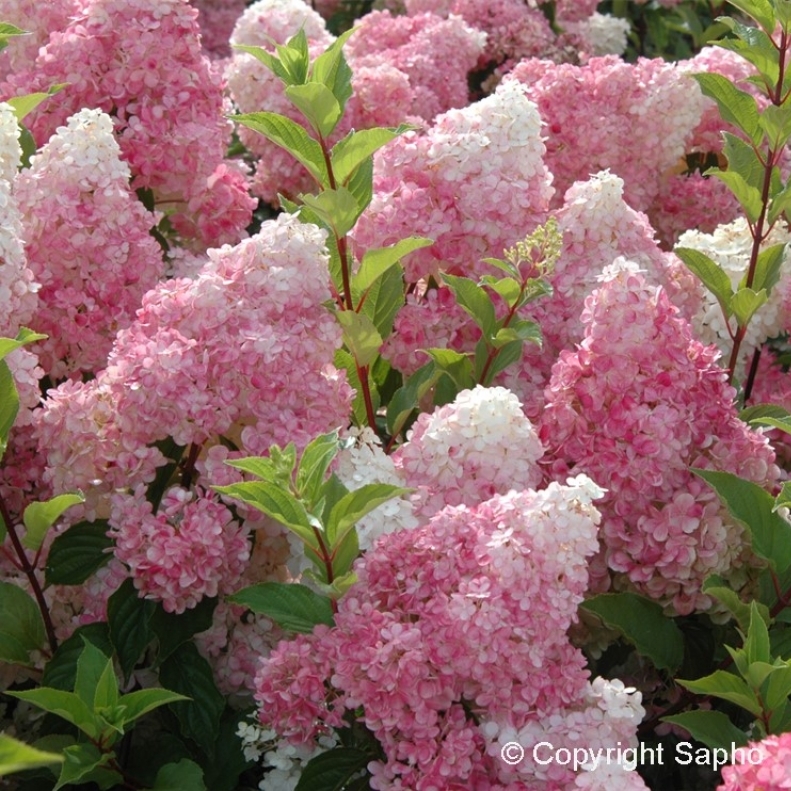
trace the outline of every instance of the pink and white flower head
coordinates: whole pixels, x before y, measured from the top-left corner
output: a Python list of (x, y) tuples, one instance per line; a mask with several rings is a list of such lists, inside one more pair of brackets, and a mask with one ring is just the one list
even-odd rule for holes
[(144, 597), (161, 602), (167, 612), (181, 613), (196, 606), (202, 598), (233, 592), (251, 552), (247, 534), (225, 506), (204, 495), (196, 495), (184, 489), (174, 488), (165, 493), (157, 515), (153, 514), (142, 490), (132, 495), (116, 494), (113, 498), (113, 509), (110, 519), (111, 533), (115, 539), (115, 557), (129, 567), (135, 586)]
[(520, 85), (511, 83), (500, 86), (496, 93), (468, 107), (442, 114), (424, 136), (409, 132), (392, 143), (375, 159), (374, 198), (354, 229), (355, 243), (363, 249), (385, 246), (415, 233), (436, 240), (432, 246), (415, 252), (404, 262), (409, 283), (444, 271), (473, 275), (490, 271), (481, 258), (500, 254), (546, 219), (549, 201), (553, 193), (552, 179), (543, 162), (544, 146), (540, 116)]
[(717, 362), (718, 352), (694, 339), (691, 326), (681, 318), (662, 287), (651, 286), (635, 264), (620, 260), (604, 274), (601, 286), (586, 300), (583, 318), (585, 337), (575, 351), (564, 351), (553, 369), (538, 433), (552, 462), (552, 474), (563, 479), (571, 468), (607, 482), (608, 493), (600, 506), (604, 517), (601, 533), (603, 558), (614, 575), (615, 586), (634, 588), (682, 614), (711, 605), (699, 589), (711, 573), (737, 578), (746, 559), (741, 526), (730, 518), (714, 492), (690, 471), (690, 467), (724, 470), (771, 488), (779, 476), (772, 451), (764, 436), (751, 430), (735, 415), (734, 394)]
[(129, 188), (130, 172), (113, 134), (112, 118), (98, 110), (82, 110), (67, 121), (31, 161), (31, 165), (17, 176), (15, 193), (23, 219), (23, 229), (30, 268), (41, 286), (38, 309), (31, 320), (37, 329), (50, 337), (38, 346), (41, 361), (50, 377), (55, 381), (75, 372), (95, 372), (105, 366), (116, 332), (130, 325), (144, 293), (155, 285), (164, 271), (160, 247), (149, 231), (156, 221)]
[[(224, 116), (222, 82), (209, 60), (202, 54), (196, 10), (184, 0), (85, 0), (65, 27), (52, 33), (32, 64), (10, 76), (0, 89), (10, 96), (46, 90), (55, 83), (67, 83), (54, 101), (44, 102), (25, 119), (40, 146), (69, 118), (84, 107), (97, 108), (111, 115), (122, 154), (132, 173), (132, 189), (151, 189), (158, 204), (177, 217), (188, 209), (188, 204), (216, 187), (208, 181), (224, 158), (230, 127)], [(223, 225), (220, 235), (196, 240), (204, 246), (239, 240), (252, 214), (252, 201), (242, 188), (234, 193), (239, 209), (229, 214), (237, 226)]]
[[(255, 683), (261, 726), (292, 742), (310, 745), (343, 722), (343, 712), (362, 710), (361, 720), (382, 744), (386, 759), (369, 765), (373, 787), (385, 791), (403, 788), (522, 788), (520, 780), (491, 747), (500, 731), (533, 727), (544, 733), (555, 720), (584, 723), (593, 737), (595, 728), (632, 741), (641, 712), (639, 699), (617, 682), (588, 682), (584, 656), (565, 637), (588, 585), (587, 559), (596, 549), (597, 510), (592, 503), (603, 491), (583, 475), (562, 486), (554, 483), (543, 491), (510, 492), (474, 506), (445, 507), (425, 527), (383, 535), (355, 566), (360, 581), (339, 602), (335, 627), (317, 627), (313, 633), (279, 645), (262, 664)], [(575, 774), (564, 768), (561, 786), (534, 779), (530, 789), (574, 788)]]
[(421, 495), (417, 508), (421, 515), (429, 517), (447, 505), (475, 505), (512, 489), (519, 490), (534, 488), (540, 481), (542, 476), (537, 463), (544, 451), (534, 428), (523, 412), (516, 396), (504, 388), (479, 386), (474, 389), (462, 391), (451, 404), (442, 407), (429, 414), (421, 414), (409, 433), (407, 442), (396, 451), (393, 458), (408, 486), (419, 488)]

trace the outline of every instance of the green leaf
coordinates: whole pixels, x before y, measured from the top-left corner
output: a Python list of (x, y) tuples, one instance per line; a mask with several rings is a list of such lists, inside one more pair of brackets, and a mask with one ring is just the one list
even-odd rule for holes
[(757, 190), (762, 188), (764, 177), (764, 167), (754, 148), (743, 140), (729, 132), (723, 132), (724, 143), (723, 152), (728, 162), (728, 170), (739, 174), (746, 183)]
[(291, 477), (292, 470), (286, 470), (277, 464), (269, 457), (245, 457), (247, 458), (229, 460), (224, 462), (229, 466), (242, 471), (253, 475), (269, 483), (278, 483), (287, 484)]
[(469, 278), (452, 276), (444, 273), (443, 278), (455, 295), (457, 303), (469, 314), (480, 328), (486, 338), (490, 338), (497, 332), (497, 322), (493, 305), (489, 296), (486, 291)]
[(239, 499), (271, 517), (285, 526), (297, 535), (310, 547), (317, 548), (318, 546), (311, 519), (303, 504), (288, 492), (282, 490), (278, 485), (261, 481), (239, 483), (225, 486), (213, 487), (216, 491)]
[[(522, 357), (524, 343), (520, 340), (507, 342), (495, 350), (495, 355), (487, 373), (485, 380), (481, 380), (482, 370), (478, 370), (479, 361), (484, 358), (480, 355), (476, 355), (477, 359), (476, 364), (476, 375), (483, 385), (489, 386), (496, 376), (502, 371), (510, 365), (518, 361)], [(540, 342), (540, 334), (539, 338), (536, 342)]]
[(153, 637), (149, 624), (155, 609), (154, 602), (140, 598), (132, 580), (128, 578), (108, 600), (107, 615), (111, 640), (115, 649), (123, 675), (127, 679)]
[(245, 607), (258, 614), (265, 615), (286, 631), (310, 634), (317, 624), (334, 625), (334, 618), (330, 600), (317, 594), (306, 586), (296, 583), (276, 583), (272, 582), (254, 585), (243, 589), (229, 597), (229, 601)]
[(76, 693), (45, 687), (41, 687), (22, 692), (12, 691), (7, 691), (3, 693), (27, 702), (50, 713), (57, 715), (74, 725), (85, 733), (91, 738), (98, 738), (101, 730), (96, 717), (91, 710)]
[(324, 189), (319, 195), (300, 195), (301, 200), (333, 230), (338, 237), (343, 237), (352, 229), (365, 206), (359, 204), (352, 192), (345, 187), (341, 186), (336, 189)]
[(779, 105), (770, 104), (766, 106), (759, 117), (759, 122), (769, 141), (772, 148), (780, 148), (785, 145), (791, 135), (791, 108), (787, 103), (783, 105)]
[(349, 310), (336, 312), (336, 317), (343, 330), (343, 339), (344, 343), (354, 357), (358, 366), (363, 367), (369, 366), (378, 356), (383, 340), (372, 320), (367, 315)]
[(0, 52), (7, 46), (9, 37), (10, 38), (18, 36), (30, 35), (30, 32), (21, 29), (8, 23), (0, 23)]
[(369, 157), (356, 169), (345, 185), (353, 196), (358, 206), (362, 211), (369, 206), (373, 195), (373, 157)]
[(296, 485), (301, 497), (312, 505), (319, 499), (321, 488), (330, 465), (340, 450), (340, 443), (338, 430), (318, 436), (307, 445), (302, 455), (297, 472)]
[(731, 673), (722, 670), (718, 670), (708, 676), (697, 680), (687, 680), (677, 679), (677, 682), (696, 694), (711, 695), (735, 703), (757, 717), (762, 715), (762, 708), (754, 693), (744, 680)]
[(780, 493), (776, 496), (773, 511), (776, 511), (780, 508), (791, 508), (791, 481), (785, 481), (781, 489)]
[(342, 113), (341, 107), (329, 88), (319, 83), (313, 82), (305, 84), (291, 85), (285, 89), (285, 95), (299, 110), (315, 130), (321, 137), (326, 138), (332, 133), (341, 117)]
[(781, 215), (786, 215), (791, 207), (791, 181), (777, 193), (772, 196), (767, 215), (768, 222), (771, 227)]
[(740, 173), (729, 170), (716, 170), (708, 173), (725, 183), (739, 202), (750, 222), (755, 223), (760, 215), (763, 205), (760, 191), (755, 187), (747, 183)]
[(101, 649), (84, 640), (84, 648), (78, 660), (74, 687), (74, 691), (86, 705), (90, 709), (94, 711), (102, 707), (114, 707), (118, 701), (118, 684), (114, 673), (112, 660), (105, 655)]
[(705, 711), (701, 710), (686, 712), (677, 715), (662, 717), (662, 721), (678, 725), (688, 731), (694, 739), (704, 744), (711, 749), (730, 749), (732, 743), (739, 747), (746, 746), (748, 739), (744, 732), (737, 728), (726, 714), (716, 711)]
[(84, 502), (84, 495), (80, 494), (63, 494), (43, 502), (35, 502), (28, 505), (23, 514), (23, 521), (27, 531), (22, 541), (23, 545), (35, 552), (39, 549), (48, 530), (70, 506)]
[[(19, 398), (13, 376), (6, 362), (0, 359), (0, 459), (4, 454), (9, 434), (18, 414)], [(3, 536), (5, 536), (5, 528), (4, 521), (0, 517), (0, 522), (3, 526)]]
[(768, 561), (780, 574), (791, 566), (791, 526), (774, 511), (774, 498), (767, 492), (752, 482), (744, 480), (730, 473), (692, 468), (693, 472), (712, 486), (733, 517), (743, 524), (751, 535), (753, 552)]
[[(522, 284), (512, 277), (498, 278), (494, 276), (486, 275), (481, 280), (481, 282), (491, 288), (502, 297), (504, 301), (509, 308), (513, 307), (519, 299), (522, 292)], [(486, 259), (489, 261), (497, 259)]]
[(168, 690), (182, 694), (191, 700), (169, 704), (178, 719), (182, 735), (194, 741), (203, 753), (213, 757), (215, 744), (219, 731), (220, 720), (225, 704), (225, 699), (216, 686), (212, 669), (206, 660), (200, 655), (192, 641), (180, 646), (162, 665), (160, 671), (160, 681)]
[(15, 339), (5, 338), (0, 338), (0, 361), (13, 351), (27, 344), (46, 339), (46, 335), (34, 332), (29, 329), (23, 327), (19, 331)]
[(362, 518), (380, 505), (392, 499), (407, 494), (414, 490), (388, 484), (374, 483), (364, 485), (348, 493), (334, 506), (330, 512), (326, 528), (327, 538), (331, 547), (342, 541), (346, 533)]
[(786, 704), (789, 694), (791, 694), (791, 666), (784, 664), (772, 668), (763, 683), (761, 691), (765, 705), (768, 710), (775, 710)]
[(658, 669), (672, 672), (678, 668), (683, 660), (684, 650), (683, 634), (673, 620), (665, 616), (660, 605), (642, 596), (632, 593), (625, 592), (600, 594), (582, 603), (581, 608), (597, 616), (609, 627), (616, 630), (628, 641), (635, 646), (640, 654), (649, 658)]
[(237, 44), (233, 44), (231, 48), (252, 55), (284, 82), (288, 85), (290, 78), (289, 73), (279, 59), (261, 47)]
[(722, 118), (740, 128), (756, 146), (760, 143), (762, 136), (759, 120), (759, 111), (755, 98), (750, 94), (737, 88), (730, 80), (720, 74), (708, 73), (699, 73), (693, 75), (705, 95), (715, 100), (718, 106)]
[(739, 419), (751, 425), (756, 425), (761, 418), (770, 417), (778, 419), (791, 418), (791, 412), (777, 405), (771, 404), (760, 404), (742, 409), (739, 414)]
[(280, 62), (288, 75), (287, 83), (294, 85), (300, 85), (306, 81), (310, 64), (310, 58), (306, 33), (303, 26), (285, 45), (276, 45), (276, 50), (280, 58)]
[(720, 21), (739, 37), (736, 39), (726, 39), (715, 42), (717, 46), (735, 52), (742, 58), (754, 65), (763, 78), (762, 87), (772, 89), (776, 86), (779, 75), (779, 57), (777, 49), (765, 32), (753, 26), (742, 24), (732, 17), (720, 17)]
[(791, 433), (791, 416), (779, 418), (767, 416), (754, 419), (751, 423), (757, 427), (763, 426), (777, 429), (786, 433)]
[(769, 34), (773, 34), (776, 23), (776, 18), (772, 3), (768, 0), (729, 0), (730, 4), (738, 9), (747, 16), (755, 20), (764, 31)]
[(313, 63), (311, 71), (311, 80), (326, 86), (335, 97), (342, 111), (352, 94), (352, 72), (342, 52), (342, 48), (354, 31), (353, 29), (340, 35)]
[(303, 770), (295, 791), (343, 791), (353, 776), (365, 769), (367, 765), (373, 758), (371, 754), (355, 748), (347, 747), (338, 747), (321, 754), (310, 760)]
[(730, 308), (737, 321), (741, 327), (747, 326), (752, 317), (755, 313), (767, 300), (767, 293), (764, 288), (757, 292), (750, 288), (741, 288), (735, 293), (731, 299)]
[(0, 777), (16, 772), (59, 763), (63, 761), (63, 756), (37, 749), (0, 732)]
[(120, 697), (118, 705), (125, 708), (123, 715), (123, 723), (129, 723), (162, 706), (172, 703), (189, 700), (187, 696), (166, 689), (156, 688), (149, 688), (130, 692)]
[[(367, 410), (363, 391), (355, 359), (346, 349), (337, 349), (334, 358), (334, 365), (340, 370), (345, 370), (349, 385), (355, 393), (352, 403), (351, 416), (355, 426), (367, 426)], [(370, 375), (368, 379), (374, 401), (374, 410), (378, 408), (376, 391)]]
[(170, 763), (161, 767), (156, 776), (155, 782), (151, 791), (206, 791), (206, 786), (203, 777), (203, 770), (195, 763), (188, 759), (183, 759), (176, 763)]
[(19, 122), (20, 122), (33, 110), (44, 101), (61, 90), (66, 87), (66, 83), (51, 86), (47, 92), (38, 92), (10, 98), (5, 100), (12, 108)]
[(785, 256), (786, 244), (777, 244), (763, 250), (759, 254), (756, 265), (752, 288), (755, 291), (766, 290), (767, 295), (771, 294), (773, 288), (779, 282), (781, 269)]
[(45, 632), (40, 610), (31, 596), (19, 587), (10, 583), (0, 582), (0, 661), (30, 665), (30, 652), (41, 648), (45, 641)]
[(731, 316), (730, 304), (733, 293), (733, 289), (730, 279), (720, 265), (715, 262), (707, 255), (697, 250), (690, 248), (675, 248), (674, 252), (701, 281), (706, 288), (713, 294), (718, 301), (727, 318)]
[(109, 630), (106, 623), (95, 623), (80, 627), (66, 640), (60, 644), (56, 652), (45, 668), (41, 681), (42, 685), (68, 691), (75, 689), (77, 664), (84, 650), (86, 641), (90, 643), (101, 651), (105, 657), (111, 657), (113, 653), (113, 647), (109, 638)]
[(450, 349), (438, 348), (424, 350), (435, 362), (437, 369), (448, 375), (453, 381), (459, 391), (475, 387), (472, 363), (468, 355), (460, 353)]
[(391, 436), (396, 436), (402, 429), (420, 401), (443, 374), (437, 369), (436, 364), (432, 361), (419, 369), (409, 378), (404, 386), (398, 389), (388, 405), (386, 418), (388, 431)]
[(378, 150), (409, 129), (409, 127), (399, 127), (398, 129), (382, 128), (374, 128), (351, 132), (334, 146), (331, 152), (331, 161), (333, 171), (337, 184), (346, 184), (357, 168), (367, 160)]
[(318, 142), (310, 137), (305, 129), (299, 124), (279, 114), (270, 112), (259, 112), (250, 114), (231, 116), (232, 119), (262, 134), (274, 143), (287, 151), (304, 166), (320, 186), (329, 188), (329, 182), (322, 150)]
[(398, 263), (384, 271), (368, 288), (363, 297), (352, 282), (353, 300), (358, 306), (358, 311), (363, 313), (370, 318), (382, 338), (386, 339), (391, 334), (395, 316), (404, 304), (405, 299), (404, 294), (403, 269)]
[(217, 599), (204, 597), (196, 606), (180, 614), (166, 612), (161, 604), (157, 604), (153, 615), (149, 623), (149, 627), (156, 636), (159, 642), (158, 659), (160, 663), (182, 644), (190, 640), (193, 635), (207, 630), (212, 627), (214, 610), (217, 604)]
[(63, 754), (64, 760), (58, 782), (52, 791), (57, 791), (66, 786), (85, 783), (92, 781), (97, 783), (103, 790), (123, 782), (123, 778), (118, 772), (108, 769), (106, 765), (113, 757), (111, 753), (103, 753), (93, 744), (80, 743), (66, 747)]
[(494, 348), (500, 348), (515, 341), (524, 342), (531, 342), (541, 345), (543, 338), (539, 325), (531, 320), (519, 319), (512, 322), (508, 327), (504, 327), (498, 330), (491, 343)]
[(746, 654), (747, 661), (752, 664), (757, 662), (768, 663), (772, 661), (769, 636), (766, 622), (759, 611), (757, 603), (754, 600), (751, 604), (751, 613), (749, 629), (746, 641), (744, 647)]
[(358, 271), (352, 278), (352, 287), (361, 293), (366, 291), (373, 283), (392, 267), (396, 266), (408, 254), (418, 249), (424, 248), (433, 244), (433, 240), (423, 237), (408, 237), (387, 247), (369, 250), (364, 254)]
[(45, 574), (47, 585), (59, 584), (68, 585), (81, 584), (97, 570), (108, 563), (112, 557), (110, 551), (115, 543), (107, 536), (108, 524), (106, 520), (99, 520), (93, 523), (85, 521), (76, 524), (54, 539), (48, 554)]
[[(735, 591), (728, 587), (724, 580), (717, 575), (712, 575), (703, 582), (702, 593), (714, 597), (728, 609), (735, 618), (740, 629), (745, 633), (749, 631), (752, 610), (750, 605), (743, 602)], [(768, 606), (754, 601), (757, 606), (761, 616), (767, 624), (770, 620)]]

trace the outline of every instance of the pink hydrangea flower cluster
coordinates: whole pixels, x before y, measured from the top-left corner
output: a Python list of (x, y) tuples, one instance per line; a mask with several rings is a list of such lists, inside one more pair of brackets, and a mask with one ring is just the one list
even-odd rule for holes
[(549, 201), (553, 193), (551, 176), (543, 163), (544, 147), (540, 116), (523, 87), (514, 81), (499, 87), (496, 93), (468, 107), (443, 114), (425, 135), (406, 133), (383, 150), (375, 161), (374, 197), (352, 232), (357, 246), (364, 249), (385, 246), (413, 234), (434, 238), (434, 245), (412, 253), (405, 263), (407, 281), (411, 283), (442, 271), (471, 275), (491, 272), (481, 258), (500, 254), (546, 219)]
[(341, 341), (341, 329), (321, 303), (330, 298), (324, 231), (285, 214), (263, 225), (260, 233), (236, 246), (209, 251), (209, 260), (196, 278), (165, 281), (146, 295), (136, 321), (117, 336), (107, 369), (85, 385), (68, 383), (51, 392), (39, 419), (39, 443), (51, 462), (47, 475), (57, 490), (89, 487), (96, 478), (104, 482), (101, 491), (149, 480), (162, 455), (147, 446), (169, 436), (182, 445), (199, 444), (227, 432), (251, 455), (265, 453), (272, 443), (304, 445), (316, 435), (345, 423), (352, 394), (344, 376), (330, 364)]
[(392, 455), (396, 468), (400, 470), (408, 486), (418, 488), (421, 496), (416, 504), (417, 512), (427, 518), (448, 505), (475, 505), (512, 489), (519, 490), (534, 488), (541, 481), (542, 475), (537, 463), (544, 451), (533, 426), (524, 415), (517, 397), (503, 387), (478, 387), (460, 392), (453, 403), (420, 415), (408, 434), (408, 441)]
[(527, 85), (527, 95), (537, 104), (547, 132), (546, 163), (555, 178), (558, 195), (563, 195), (575, 180), (584, 180), (590, 173), (609, 168), (624, 180), (624, 198), (635, 209), (646, 211), (658, 194), (664, 173), (676, 167), (687, 151), (687, 143), (704, 110), (704, 98), (689, 76), (678, 67), (660, 60), (641, 59), (635, 64), (628, 64), (614, 56), (590, 59), (584, 66), (557, 65), (547, 60), (526, 60), (517, 65), (507, 78)]
[[(353, 113), (352, 126), (361, 128), (360, 120), (372, 126), (371, 119), (374, 113), (382, 111), (383, 97), (378, 87), (380, 69), (394, 69), (405, 76), (411, 97), (410, 102), (387, 108), (389, 113), (401, 112), (401, 121), (411, 116), (429, 123), (438, 115), (451, 109), (466, 106), (469, 102), (468, 74), (475, 66), (484, 46), (485, 36), (480, 32), (467, 26), (460, 17), (452, 16), (446, 19), (431, 13), (409, 16), (394, 16), (386, 11), (375, 11), (363, 17), (355, 27), (355, 32), (346, 46), (346, 54), (355, 76), (353, 82), (357, 99), (352, 106)], [(360, 102), (361, 80), (371, 87), (364, 91), (364, 101)], [(391, 120), (381, 125), (392, 125)], [(443, 79), (436, 79), (439, 72)]]
[(584, 302), (585, 337), (575, 351), (564, 351), (553, 369), (538, 433), (552, 462), (552, 473), (561, 480), (572, 469), (607, 482), (608, 494), (601, 504), (603, 560), (615, 576), (616, 587), (631, 587), (684, 614), (708, 607), (711, 601), (699, 591), (704, 579), (715, 572), (738, 581), (739, 569), (746, 557), (742, 528), (730, 518), (714, 492), (690, 471), (690, 466), (727, 471), (769, 488), (779, 479), (773, 453), (765, 438), (738, 419), (733, 403), (735, 394), (716, 362), (719, 353), (694, 339), (690, 325), (682, 319), (662, 288), (650, 285), (635, 265), (620, 259), (605, 275), (603, 284)]
[(783, 791), (791, 788), (791, 732), (778, 735), (771, 735), (760, 741), (749, 743), (745, 750), (755, 750), (761, 755), (761, 761), (755, 755), (751, 756), (752, 760), (727, 766), (722, 769), (722, 783), (716, 791)]
[[(433, 0), (404, 0), (407, 13), (411, 16), (429, 12), (445, 16), (456, 15), (462, 18), (466, 24), (486, 34), (486, 46), (479, 62), (480, 67), (516, 62), (522, 58), (545, 56), (550, 58), (554, 52), (556, 37), (545, 15), (533, 5), (517, 0), (444, 0), (440, 3)], [(590, 4), (591, 0), (585, 0), (586, 4)]]
[(71, 19), (79, 14), (79, 0), (49, 0), (45, 3), (41, 3), (36, 0), (0, 0), (0, 18), (3, 22), (11, 24), (29, 33), (25, 36), (14, 37), (8, 41), (8, 46), (0, 55), (0, 81), (16, 71), (27, 67), (35, 60), (40, 47), (46, 44), (51, 33), (65, 28)]
[(85, 0), (80, 6), (80, 13), (64, 28), (54, 31), (34, 62), (7, 78), (0, 91), (15, 95), (45, 90), (54, 83), (68, 83), (55, 101), (45, 102), (26, 119), (37, 141), (41, 146), (67, 118), (85, 106), (111, 113), (123, 156), (132, 170), (132, 189), (152, 188), (158, 204), (178, 218), (182, 213), (194, 221), (191, 212), (213, 202), (210, 194), (214, 189), (233, 199), (235, 209), (226, 213), (225, 223), (197, 224), (202, 236), (197, 242), (209, 246), (240, 240), (255, 205), (245, 190), (245, 177), (238, 169), (216, 174), (222, 165), (230, 128), (224, 113), (221, 81), (201, 51), (197, 12), (184, 0)]
[(246, 0), (191, 0), (191, 4), (198, 9), (199, 13), (198, 21), (200, 26), (203, 50), (212, 58), (226, 58), (231, 55), (230, 38), (234, 27), (238, 19), (244, 12), (246, 5)]
[(53, 381), (75, 372), (96, 372), (105, 365), (116, 331), (130, 325), (144, 293), (156, 284), (164, 270), (160, 247), (149, 231), (156, 221), (129, 189), (130, 167), (121, 160), (110, 117), (97, 110), (83, 110), (70, 118), (32, 160), (30, 168), (19, 172), (15, 193), (23, 219), (23, 231), (30, 268), (41, 286), (38, 309), (32, 321), (37, 330), (50, 336), (38, 346), (41, 361)]
[(129, 567), (135, 586), (144, 597), (161, 602), (167, 612), (181, 613), (196, 606), (203, 597), (232, 592), (241, 575), (250, 554), (250, 545), (246, 532), (227, 508), (204, 494), (198, 494), (174, 487), (165, 493), (158, 512), (153, 514), (142, 490), (130, 495), (118, 493), (113, 496), (110, 535), (116, 540), (115, 557)]
[[(317, 627), (311, 635), (280, 644), (263, 663), (255, 682), (261, 724), (294, 743), (309, 743), (342, 723), (344, 712), (362, 709), (361, 719), (382, 744), (387, 760), (370, 764), (372, 787), (382, 791), (393, 789), (572, 789), (575, 773), (566, 769), (549, 783), (530, 773), (531, 762), (525, 762), (524, 780), (500, 758), (495, 733), (510, 727), (520, 731), (533, 722), (540, 731), (556, 717), (596, 708), (600, 715), (587, 717), (591, 735), (607, 721), (602, 709), (624, 711), (623, 695), (605, 693), (606, 685), (590, 688), (582, 654), (564, 637), (587, 587), (587, 557), (595, 551), (598, 513), (591, 503), (602, 491), (583, 475), (563, 486), (553, 483), (545, 490), (499, 495), (474, 507), (447, 507), (422, 528), (384, 535), (356, 565), (359, 581), (339, 603), (335, 627)], [(638, 715), (619, 729), (633, 737)], [(476, 725), (471, 713), (488, 725)], [(639, 702), (630, 709), (641, 716)]]

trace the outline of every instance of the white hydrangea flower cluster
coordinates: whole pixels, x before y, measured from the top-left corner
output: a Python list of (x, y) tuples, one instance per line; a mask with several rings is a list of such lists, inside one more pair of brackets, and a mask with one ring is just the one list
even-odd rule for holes
[[(392, 459), (383, 452), (379, 439), (369, 427), (351, 428), (344, 435), (354, 440), (354, 444), (338, 455), (336, 473), (343, 484), (352, 491), (368, 484), (381, 483), (399, 486), (406, 486), (403, 476), (397, 469)], [(370, 549), (376, 539), (381, 535), (399, 530), (414, 529), (419, 523), (413, 512), (413, 506), (407, 497), (399, 497), (385, 502), (364, 517), (356, 525), (360, 549), (364, 551)]]
[[(692, 248), (704, 253), (722, 266), (735, 290), (747, 270), (753, 241), (746, 218), (739, 218), (731, 223), (718, 226), (712, 234), (706, 234), (693, 230), (688, 231), (679, 238), (678, 247)], [(767, 340), (780, 334), (787, 327), (787, 318), (783, 309), (791, 282), (791, 257), (787, 248), (784, 254), (779, 281), (766, 302), (751, 319), (746, 335), (741, 345), (740, 360), (737, 371), (742, 374), (754, 351)], [(733, 345), (722, 311), (714, 295), (700, 285), (703, 296), (702, 305), (692, 322), (696, 334), (704, 343), (716, 345), (722, 351), (726, 362)], [(764, 242), (764, 247), (791, 241), (791, 233), (777, 225)], [(731, 319), (733, 329), (736, 321)]]
[(418, 507), (421, 516), (429, 517), (447, 505), (475, 505), (490, 498), (495, 494), (536, 488), (541, 480), (541, 473), (536, 463), (544, 451), (533, 426), (523, 412), (518, 397), (505, 388), (477, 386), (474, 390), (461, 391), (453, 403), (440, 408), (431, 414), (421, 414), (408, 435), (409, 441), (394, 454), (395, 466), (403, 471), (408, 485), (421, 489), (422, 500)]
[(12, 107), (7, 102), (0, 102), (0, 182), (12, 183), (20, 163), (21, 153), (19, 142), (20, 132), (16, 116)]
[(583, 40), (589, 49), (588, 54), (593, 56), (622, 55), (627, 47), (627, 36), (631, 27), (628, 20), (597, 12), (586, 19), (574, 22), (566, 22), (563, 26), (566, 32), (573, 33)]
[(95, 190), (111, 187), (115, 190), (118, 179), (129, 180), (131, 175), (128, 164), (121, 158), (121, 151), (114, 134), (112, 118), (104, 112), (94, 109), (82, 109), (68, 119), (67, 125), (59, 128), (43, 152), (31, 157), (31, 167), (39, 171), (45, 162), (50, 173), (80, 173), (81, 178), (77, 185), (83, 190)]
[(335, 733), (323, 735), (318, 738), (318, 745), (294, 745), (279, 739), (274, 730), (262, 728), (255, 720), (239, 722), (237, 733), (242, 742), (245, 759), (253, 761), (261, 761), (264, 768), (268, 770), (258, 787), (262, 791), (294, 791), (299, 781), (305, 765), (316, 756), (337, 746), (339, 742)]

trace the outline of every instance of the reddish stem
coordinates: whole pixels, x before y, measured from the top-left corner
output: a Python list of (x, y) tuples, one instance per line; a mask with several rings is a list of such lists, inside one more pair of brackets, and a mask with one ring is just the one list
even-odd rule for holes
[(27, 578), (41, 613), (50, 648), (52, 655), (57, 650), (58, 644), (48, 606), (44, 597), (42, 588), (36, 575), (36, 569), (31, 563), (19, 538), (16, 527), (10, 516), (4, 497), (0, 493), (0, 517), (5, 524), (9, 537), (19, 560), (18, 566)]

